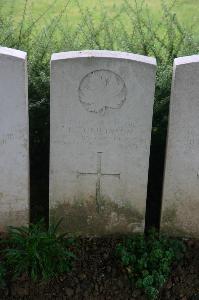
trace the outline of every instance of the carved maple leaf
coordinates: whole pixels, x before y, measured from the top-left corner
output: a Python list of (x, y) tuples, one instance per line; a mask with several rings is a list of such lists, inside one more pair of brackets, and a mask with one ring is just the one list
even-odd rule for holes
[(120, 76), (113, 72), (109, 70), (96, 70), (86, 75), (82, 80), (80, 84), (79, 91), (79, 97), (80, 101), (86, 109), (90, 112), (100, 113), (100, 112), (104, 113), (106, 109), (115, 109), (120, 108), (126, 99), (126, 88), (124, 80)]

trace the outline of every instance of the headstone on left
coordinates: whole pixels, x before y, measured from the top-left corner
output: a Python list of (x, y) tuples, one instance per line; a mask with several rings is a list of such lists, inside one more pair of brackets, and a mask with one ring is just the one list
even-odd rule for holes
[(62, 227), (64, 231), (68, 231), (82, 235), (92, 234), (99, 235), (118, 233), (130, 233), (144, 230), (149, 155), (153, 108), (156, 64), (155, 59), (139, 55), (103, 50), (105, 51), (82, 51), (53, 54), (51, 65), (51, 131), (50, 154), (50, 222), (56, 222), (63, 217)]
[(21, 51), (2, 47), (0, 47), (0, 131), (0, 231), (5, 231), (6, 227), (11, 225), (14, 226), (26, 225), (29, 220), (29, 133), (28, 110), (28, 97), (27, 72), (26, 53)]

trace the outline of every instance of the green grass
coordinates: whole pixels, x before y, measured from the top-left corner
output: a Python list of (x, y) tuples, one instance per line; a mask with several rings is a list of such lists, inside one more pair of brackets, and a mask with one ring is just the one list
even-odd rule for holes
[[(49, 21), (49, 19), (58, 16), (67, 4), (67, 8), (62, 19), (63, 24), (66, 20), (66, 15), (71, 25), (75, 25), (79, 22), (80, 18), (80, 10), (77, 4), (77, 0), (16, 0), (0, 0), (0, 6), (6, 14), (10, 12), (16, 21), (16, 22), (20, 22), (23, 17), (24, 6), (27, 1), (26, 14), (27, 12), (26, 18), (37, 19), (50, 5), (50, 8), (45, 15), (40, 21), (39, 23), (43, 25)], [(198, 0), (176, 0), (177, 3), (175, 9), (176, 14), (180, 21), (186, 25), (191, 26), (193, 25), (192, 31), (197, 33), (199, 30), (199, 9)], [(79, 0), (79, 3), (82, 9), (86, 9), (87, 7), (95, 11), (95, 19), (97, 23), (99, 15), (100, 10), (100, 6), (104, 6), (105, 10), (108, 11), (111, 16), (117, 16), (118, 12), (121, 11), (123, 5), (125, 0), (83, 0), (85, 1)], [(156, 20), (160, 17), (161, 5), (161, 0), (145, 0), (150, 12)], [(171, 2), (171, 0), (165, 0), (166, 5)], [(137, 0), (138, 4), (143, 0)], [(130, 0), (130, 4), (134, 1)], [(129, 26), (128, 22), (126, 26)]]

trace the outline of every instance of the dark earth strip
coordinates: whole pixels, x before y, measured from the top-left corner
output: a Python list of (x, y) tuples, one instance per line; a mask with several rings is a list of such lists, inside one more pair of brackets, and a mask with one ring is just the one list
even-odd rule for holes
[[(146, 298), (143, 293), (132, 286), (125, 272), (122, 267), (118, 262), (114, 254), (114, 250), (117, 243), (122, 240), (118, 238), (88, 238), (78, 240), (78, 246), (76, 253), (78, 259), (75, 263), (73, 270), (69, 274), (61, 276), (46, 283), (38, 283), (34, 284), (29, 281), (25, 275), (15, 281), (8, 284), (8, 288), (0, 290), (0, 299), (5, 300), (18, 299), (22, 300), (29, 299), (41, 300), (46, 299), (55, 299), (92, 300), (131, 300), (145, 300)], [(173, 270), (169, 279), (161, 291), (159, 299), (180, 300), (199, 300), (199, 241), (193, 240), (186, 240), (187, 250), (184, 259), (179, 265), (173, 266)]]

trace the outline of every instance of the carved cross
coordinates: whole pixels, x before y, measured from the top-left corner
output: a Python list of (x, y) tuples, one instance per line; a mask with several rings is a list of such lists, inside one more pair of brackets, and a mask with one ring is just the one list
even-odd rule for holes
[(101, 165), (102, 159), (102, 152), (97, 152), (97, 172), (78, 172), (77, 175), (78, 179), (81, 176), (93, 175), (97, 176), (96, 183), (96, 203), (98, 213), (100, 210), (101, 190), (101, 177), (104, 176), (112, 176), (116, 177), (120, 179), (120, 174), (118, 173), (112, 173), (114, 174), (108, 173), (104, 173), (103, 174)]

